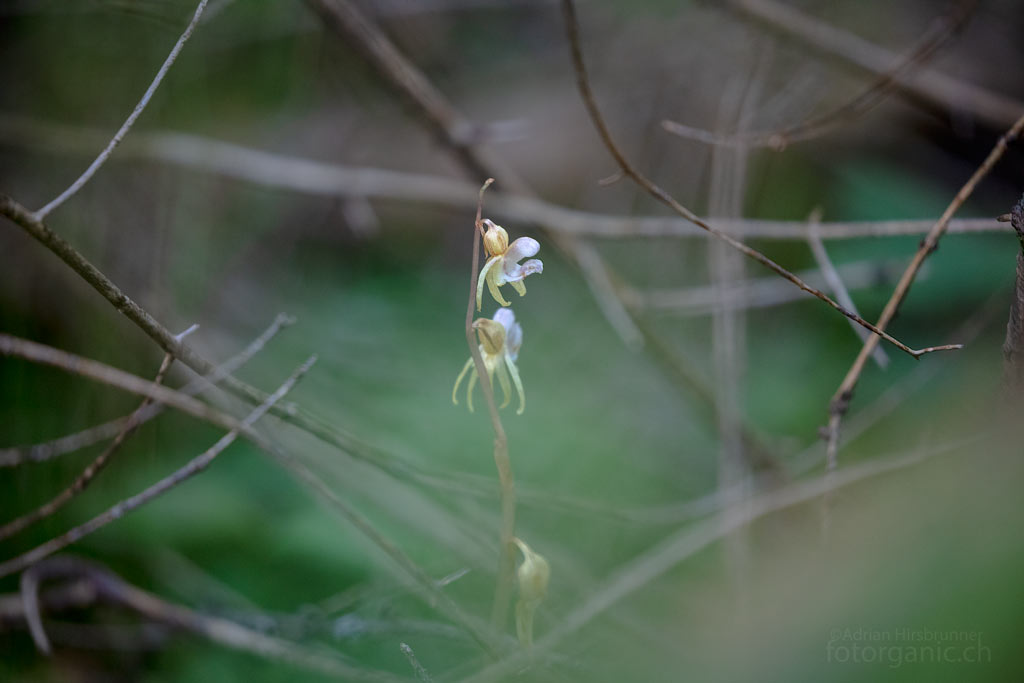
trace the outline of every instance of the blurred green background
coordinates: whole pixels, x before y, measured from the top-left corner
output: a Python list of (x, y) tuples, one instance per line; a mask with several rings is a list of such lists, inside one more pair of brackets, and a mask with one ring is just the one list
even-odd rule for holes
[[(145, 141), (170, 130), (300, 159), (466, 180), (453, 156), (354, 50), (301, 1), (211, 0), (205, 17), (125, 144), (87, 186), (46, 222), (174, 332), (199, 323), (189, 342), (210, 359), (229, 358), (284, 312), (298, 319), (237, 374), (269, 392), (313, 352), (320, 360), (290, 397), (358, 441), (388, 469), (328, 446), (271, 417), (262, 427), (432, 577), (461, 576), (442, 589), (472, 616), (487, 618), (494, 582), (499, 514), (490, 425), (478, 389), (475, 415), (450, 404), (451, 385), (468, 354), (463, 329), (474, 207), (286, 189), (163, 159)], [(1013, 680), (1020, 676), (1021, 456), (1019, 417), (1002, 406), (1001, 350), (1018, 242), (998, 226), (989, 232), (945, 237), (889, 330), (913, 347), (965, 340), (965, 350), (914, 360), (889, 347), (889, 368), (866, 367), (847, 421), (839, 470), (917, 453), (928, 460), (761, 518), (673, 564), (569, 632), (511, 680)], [(486, 211), (512, 235), (537, 237), (545, 268), (512, 303), (525, 335), (518, 365), (527, 393), (526, 414), (502, 413), (520, 496), (517, 530), (552, 566), (551, 586), (535, 628), (541, 640), (679, 535), (700, 534), (729, 518), (691, 514), (685, 504), (715, 492), (742, 424), (783, 471), (764, 482), (742, 466), (737, 479), (748, 495), (822, 476), (828, 402), (861, 345), (845, 319), (811, 298), (729, 314), (691, 314), (640, 310), (640, 322), (657, 343), (631, 349), (609, 323), (572, 256), (557, 249), (545, 227)], [(697, 213), (801, 221), (820, 208), (824, 222), (937, 218), (1003, 130), (974, 114), (969, 100), (951, 112), (900, 95), (820, 139), (737, 157), (665, 133), (658, 123), (665, 117), (709, 130), (774, 129), (836, 108), (872, 80), (808, 51), (721, 3), (590, 0), (578, 4), (586, 56), (600, 104), (630, 158)], [(165, 599), (342, 657), (354, 665), (414, 677), (398, 643), (408, 643), (435, 680), (459, 680), (488, 664), (477, 644), (409, 589), (407, 577), (377, 547), (259, 450), (240, 441), (199, 476), (71, 548)], [(480, 144), (510, 165), (540, 197), (557, 205), (608, 215), (667, 215), (631, 183), (597, 184), (614, 171), (577, 96), (557, 3), (540, 0), (389, 0), (360, 5), (472, 122)], [(0, 6), (0, 190), (31, 208), (42, 206), (76, 178), (135, 104), (195, 9), (184, 0), (11, 1)], [(306, 669), (243, 654), (110, 606), (46, 616), (55, 657), (40, 656), (22, 622), (0, 622), (0, 681), (322, 680)], [(162, 357), (159, 349), (44, 248), (6, 220), (1, 230), (0, 329), (151, 378)], [(6, 560), (80, 523), (173, 471), (220, 438), (215, 428), (171, 412), (142, 427), (89, 489), (58, 514), (0, 544)], [(59, 371), (4, 357), (0, 361), (0, 448), (44, 441), (126, 414), (138, 399)], [(635, 291), (686, 289), (771, 275), (756, 265), (715, 255), (704, 238), (627, 238), (591, 241), (618, 281)], [(990, 0), (927, 66), (1020, 101), (1024, 13), (1014, 0)], [(801, 3), (789, 5), (899, 53), (947, 8), (940, 2)], [(864, 317), (876, 319), (920, 236), (825, 241), (834, 263), (878, 266), (851, 294)], [(0, 522), (29, 511), (61, 490), (103, 449), (103, 443), (47, 462), (0, 469)], [(958, 215), (994, 218), (1020, 198), (1024, 156), (1013, 148)], [(917, 662), (923, 637), (950, 640), (955, 633), (990, 649), (980, 662)], [(817, 268), (806, 241), (755, 240), (753, 244), (794, 272)], [(677, 377), (682, 364), (711, 389), (711, 401)], [(872, 646), (875, 662), (843, 659), (853, 644)], [(0, 593), (16, 602), (17, 577), (6, 577)], [(191, 375), (177, 366), (168, 383), (180, 387)]]

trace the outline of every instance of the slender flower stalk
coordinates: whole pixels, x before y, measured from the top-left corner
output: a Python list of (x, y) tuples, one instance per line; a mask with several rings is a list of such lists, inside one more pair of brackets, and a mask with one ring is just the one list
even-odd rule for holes
[(503, 627), (507, 619), (515, 565), (515, 547), (513, 543), (515, 524), (516, 500), (514, 479), (508, 452), (507, 439), (494, 397), (492, 384), (486, 370), (479, 343), (474, 334), (473, 319), (475, 297), (478, 283), (480, 239), (485, 230), (481, 218), (483, 193), (494, 180), (489, 178), (481, 188), (474, 229), (472, 266), (465, 322), (465, 336), (487, 404), (494, 433), (494, 458), (500, 484), (501, 520), (498, 570), (491, 620), (494, 627)]

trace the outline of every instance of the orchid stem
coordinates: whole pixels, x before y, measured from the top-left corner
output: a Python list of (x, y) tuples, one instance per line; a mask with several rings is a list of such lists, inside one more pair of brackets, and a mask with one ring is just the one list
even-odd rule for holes
[(516, 499), (514, 479), (508, 451), (507, 437), (502, 424), (494, 396), (493, 387), (483, 361), (472, 327), (480, 260), (480, 243), (483, 232), (482, 219), (482, 204), (484, 191), (495, 181), (490, 177), (481, 187), (474, 226), (473, 250), (469, 297), (465, 323), (466, 339), (487, 404), (494, 433), (494, 459), (499, 478), (500, 488), (501, 522), (499, 542), (499, 558), (495, 593), (491, 617), (492, 625), (499, 630), (503, 628), (507, 620), (515, 565), (515, 549), (514, 542)]

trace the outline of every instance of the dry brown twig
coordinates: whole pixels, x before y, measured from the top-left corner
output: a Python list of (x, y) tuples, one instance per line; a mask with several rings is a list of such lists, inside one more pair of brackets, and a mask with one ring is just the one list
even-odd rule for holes
[(980, 0), (962, 0), (948, 12), (935, 19), (917, 41), (893, 67), (889, 68), (864, 90), (848, 101), (828, 112), (779, 129), (719, 134), (668, 120), (662, 121), (662, 127), (669, 132), (682, 137), (720, 146), (734, 146), (767, 147), (780, 151), (791, 144), (820, 137), (865, 114), (882, 102), (901, 80), (907, 78), (965, 25)]
[[(371, 167), (348, 166), (262, 151), (198, 135), (176, 132), (136, 132), (120, 146), (117, 159), (145, 159), (219, 175), (263, 186), (316, 196), (336, 197), (340, 195), (403, 202), (414, 202), (460, 210), (471, 209), (476, 205), (479, 184), (452, 178)], [(618, 216), (572, 209), (529, 196), (505, 192), (489, 197), (489, 213), (524, 224), (533, 223), (552, 233), (612, 240), (627, 239), (707, 237), (705, 230), (677, 216)], [(0, 139), (6, 144), (61, 153), (82, 153), (92, 148), (102, 135), (91, 129), (44, 123), (0, 114)], [(820, 235), (824, 241), (926, 234), (934, 220), (884, 220), (855, 222), (822, 222)], [(806, 240), (807, 221), (715, 218), (715, 226), (740, 238), (775, 240)], [(951, 220), (948, 233), (1011, 232), (1008, 228), (989, 218)]]
[[(928, 256), (935, 251), (953, 215), (964, 203), (981, 180), (985, 177), (1007, 150), (1009, 143), (1017, 138), (1024, 129), (1024, 113), (999, 139), (987, 157), (960, 189), (926, 236), (901, 277), (877, 321), (877, 327), (882, 330), (890, 323), (907, 295), (917, 275)], [(827, 468), (830, 472), (837, 467), (839, 432), (842, 419), (848, 409), (861, 374), (868, 358), (878, 343), (878, 337), (872, 335), (864, 344), (831, 400), (829, 406), (829, 418), (826, 430), (826, 453)]]
[[(153, 401), (147, 396), (141, 404), (127, 419), (111, 444), (84, 469), (75, 480), (55, 497), (33, 510), (18, 517), (0, 526), (0, 541), (53, 514), (87, 488), (92, 481), (105, 467), (127, 439), (142, 423), (143, 412)], [(154, 385), (161, 385), (173, 361), (173, 356), (166, 353), (153, 381)]]
[[(140, 426), (158, 415), (165, 409), (160, 403), (128, 415), (52, 440), (27, 446), (19, 446), (0, 449), (0, 467), (12, 467), (28, 462), (41, 462), (85, 448), (104, 440), (116, 437), (134, 417)], [(212, 375), (194, 378), (178, 391), (183, 394), (193, 396), (217, 384), (226, 376), (232, 374), (263, 349), (266, 344), (283, 328), (294, 324), (295, 319), (285, 314), (279, 314), (268, 328), (241, 351), (217, 367)]]
[[(8, 217), (60, 258), (98, 292), (163, 349), (201, 376), (216, 375), (217, 367), (201, 356), (179, 339), (128, 296), (112, 281), (62, 238), (32, 216), (29, 211), (9, 197), (0, 194), (0, 214)], [(330, 446), (352, 457), (368, 463), (397, 478), (422, 482), (427, 476), (405, 463), (377, 449), (372, 448), (339, 429), (336, 425), (320, 418), (292, 403), (283, 403), (271, 409), (273, 415), (303, 430)], [(241, 381), (229, 374), (224, 376), (223, 381), (230, 391), (251, 404), (258, 404), (267, 398), (264, 392)], [(206, 405), (195, 401), (191, 407), (202, 412)], [(145, 386), (145, 381), (134, 378)]]
[[(23, 574), (21, 595), (0, 595), (0, 620), (9, 624), (23, 622), (29, 627), (36, 645), (43, 653), (50, 654), (51, 648), (41, 620), (42, 613), (84, 608), (100, 604), (119, 606), (152, 621), (200, 636), (222, 646), (250, 653), (260, 657), (282, 661), (300, 668), (345, 679), (383, 683), (396, 683), (407, 680), (385, 672), (361, 669), (348, 664), (337, 655), (326, 651), (314, 651), (287, 640), (263, 634), (222, 618), (207, 615), (184, 606), (172, 603), (128, 583), (105, 567), (82, 559), (68, 556), (58, 556), (36, 565)], [(43, 583), (61, 581), (59, 586), (40, 590)]]
[(83, 187), (110, 156), (114, 150), (128, 132), (136, 120), (142, 113), (166, 74), (175, 61), (178, 55), (198, 24), (208, 0), (200, 0), (190, 22), (174, 46), (141, 99), (124, 123), (107, 145), (82, 175), (57, 197), (34, 213), (33, 217), (40, 222), (50, 213), (74, 195)]
[[(808, 221), (808, 235), (807, 239), (816, 263), (824, 278), (836, 299), (845, 307), (859, 315), (858, 311), (841, 276), (831, 260), (821, 237), (820, 219), (821, 215), (820, 209), (815, 209)], [(882, 346), (876, 346), (872, 356), (878, 366), (883, 369), (888, 366), (889, 359)], [(863, 342), (871, 335), (864, 328), (849, 321), (854, 332)]]
[[(373, 527), (369, 521), (322, 482), (313, 472), (251, 426), (179, 392), (163, 387), (103, 364), (39, 344), (0, 333), (0, 355), (12, 355), (60, 368), (145, 396), (215, 425), (243, 435), (255, 445), (272, 456), (389, 556), (411, 579), (424, 601), (438, 607), (470, 635), (490, 656), (496, 656), (500, 649), (499, 643), (460, 609), (410, 557)], [(93, 524), (105, 524), (112, 520), (101, 516), (73, 530), (74, 539), (45, 544), (19, 557), (0, 564), (0, 577), (17, 571), (81, 537), (82, 532), (91, 533)], [(281, 398), (270, 395), (263, 404), (269, 411)], [(116, 505), (106, 516), (118, 510)]]
[[(620, 293), (630, 308), (678, 316), (704, 316), (710, 313), (714, 305), (714, 288), (709, 285), (699, 285), (694, 287), (639, 290), (628, 288), (621, 289)], [(773, 275), (754, 277), (732, 283), (727, 287), (737, 290), (744, 309), (767, 308), (799, 301), (809, 301), (803, 292), (793, 287), (786, 281)], [(894, 285), (902, 271), (902, 265), (889, 262), (882, 263), (867, 260), (848, 263), (836, 267), (836, 271), (845, 287), (851, 290), (867, 288), (888, 284)], [(833, 286), (820, 269), (796, 272), (798, 276), (814, 286), (823, 289)], [(863, 329), (850, 321), (852, 326), (859, 330)]]
[[(147, 503), (202, 471), (241, 434), (251, 430), (251, 426), (285, 395), (290, 391), (317, 359), (313, 356), (302, 365), (272, 394), (240, 422), (236, 422), (225, 435), (207, 450), (173, 473), (139, 493), (120, 502), (94, 518), (16, 557), (0, 563), (0, 578), (19, 572), (88, 535)], [(8, 339), (0, 338), (0, 352), (12, 348)], [(81, 370), (84, 363), (70, 363), (64, 368)], [(169, 391), (159, 385), (151, 384), (151, 391), (159, 396), (157, 389)]]
[[(843, 64), (872, 75), (886, 74), (892, 66), (900, 61), (899, 55), (848, 32), (803, 13), (792, 5), (769, 0), (725, 0), (726, 6), (768, 26), (773, 30), (823, 55), (837, 59)], [(901, 92), (928, 105), (952, 112), (969, 112), (996, 129), (1007, 129), (1024, 109), (1024, 103), (932, 69), (922, 68), (911, 74), (894, 74), (894, 84)]]
[(1004, 367), (1004, 382), (1011, 393), (1019, 395), (1024, 389), (1024, 197), (1014, 205), (1010, 213), (1000, 217), (999, 220), (1010, 222), (1016, 233), (1021, 247), (1017, 254), (1014, 292), (1008, 317), (1006, 334), (1003, 347)]
[(593, 123), (604, 145), (624, 174), (653, 197), (667, 206), (680, 216), (700, 227), (713, 236), (725, 242), (748, 257), (768, 268), (806, 292), (827, 304), (845, 316), (870, 330), (914, 358), (933, 352), (961, 348), (956, 344), (913, 349), (856, 314), (848, 310), (819, 290), (812, 287), (792, 273), (763, 254), (724, 232), (713, 227), (686, 208), (666, 192), (633, 167), (614, 140), (597, 105), (592, 92), (583, 59), (574, 4), (571, 0), (561, 0), (572, 60), (581, 97)]

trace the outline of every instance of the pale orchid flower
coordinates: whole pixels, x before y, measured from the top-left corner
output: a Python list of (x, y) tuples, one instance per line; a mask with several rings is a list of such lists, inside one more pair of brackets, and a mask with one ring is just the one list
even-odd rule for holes
[[(502, 308), (497, 311), (493, 319), (479, 319), (472, 323), (480, 341), (479, 347), (485, 369), (492, 386), (495, 374), (502, 389), (504, 400), (500, 407), (505, 408), (511, 400), (513, 382), (519, 397), (519, 406), (516, 414), (522, 414), (525, 408), (525, 392), (515, 363), (522, 343), (522, 328), (515, 320), (514, 314), (511, 309)], [(470, 411), (473, 412), (473, 391), (479, 376), (472, 356), (466, 363), (458, 376), (453, 388), (452, 397), (453, 403), (457, 405), (457, 393), (460, 385), (467, 372), (471, 372), (467, 390), (467, 403)]]
[(477, 310), (481, 310), (483, 289), (485, 282), (495, 300), (502, 306), (510, 306), (509, 302), (504, 299), (499, 288), (506, 283), (511, 285), (521, 297), (526, 294), (526, 289), (523, 280), (529, 275), (543, 272), (543, 263), (537, 259), (529, 259), (520, 265), (519, 261), (537, 254), (541, 245), (531, 237), (521, 237), (509, 244), (506, 230), (488, 219), (484, 219), (479, 223), (487, 229), (483, 237), (484, 247), (488, 258), (479, 275), (476, 300)]

